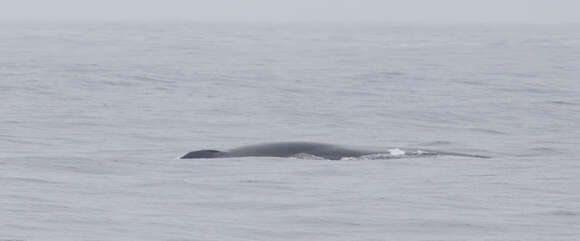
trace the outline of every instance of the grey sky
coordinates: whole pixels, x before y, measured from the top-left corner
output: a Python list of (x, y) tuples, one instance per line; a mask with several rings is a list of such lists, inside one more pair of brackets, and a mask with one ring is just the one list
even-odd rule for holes
[(508, 22), (543, 23), (580, 22), (580, 0), (0, 0), (0, 20), (187, 20), (210, 21), (359, 21), (430, 22)]

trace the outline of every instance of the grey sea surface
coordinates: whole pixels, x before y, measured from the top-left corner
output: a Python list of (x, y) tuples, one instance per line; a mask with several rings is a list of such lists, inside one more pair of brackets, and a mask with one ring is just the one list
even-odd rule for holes
[[(580, 25), (440, 25), (307, 23), (300, 24), (155, 22), (149, 23), (108, 23), (0, 23), (0, 240), (452, 240), (580, 240)], [(202, 149), (224, 150), (242, 145), (276, 141), (310, 141), (359, 146), (418, 148), (492, 156), (488, 159), (448, 156), (375, 160), (347, 160), (339, 161), (259, 157), (188, 160), (175, 159), (187, 151)]]

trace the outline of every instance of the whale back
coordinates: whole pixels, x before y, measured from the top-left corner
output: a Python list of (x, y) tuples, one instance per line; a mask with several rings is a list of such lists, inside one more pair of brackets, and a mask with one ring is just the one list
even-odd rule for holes
[[(180, 158), (183, 159), (215, 158), (234, 157), (248, 157), (252, 156), (259, 157), (280, 157), (307, 156), (313, 156), (326, 159), (335, 160), (339, 160), (343, 158), (356, 158), (376, 154), (381, 158), (398, 158), (404, 156), (433, 156), (437, 155), (460, 156), (467, 157), (490, 158), (486, 156), (448, 152), (443, 152), (423, 150), (404, 150), (396, 149), (379, 150), (352, 148), (320, 143), (304, 142), (281, 142), (277, 143), (268, 143), (245, 146), (229, 150), (225, 152), (214, 150), (202, 150), (189, 152)], [(367, 157), (371, 159), (376, 157)], [(392, 153), (397, 150), (397, 153)], [(403, 154), (398, 154), (400, 151)]]
[(335, 160), (345, 157), (354, 157), (369, 154), (369, 151), (351, 149), (329, 144), (306, 142), (281, 142), (277, 143), (269, 143), (265, 144), (251, 145), (229, 150), (225, 155), (232, 157), (255, 156), (289, 157), (299, 154), (308, 154), (328, 159)]

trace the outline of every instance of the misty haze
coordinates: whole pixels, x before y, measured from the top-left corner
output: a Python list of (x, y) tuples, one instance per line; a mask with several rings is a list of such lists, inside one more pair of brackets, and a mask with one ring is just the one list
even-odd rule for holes
[(580, 240), (580, 65), (580, 3), (566, 0), (461, 1), (329, 0), (296, 1), (234, 0), (199, 1), (169, 0), (37, 1), (0, 1), (0, 22), (0, 241), (93, 240), (523, 240)]

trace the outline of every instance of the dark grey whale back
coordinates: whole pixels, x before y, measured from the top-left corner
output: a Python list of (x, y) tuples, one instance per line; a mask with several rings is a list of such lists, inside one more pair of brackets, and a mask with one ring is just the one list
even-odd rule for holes
[[(401, 157), (401, 154), (390, 154), (391, 149), (381, 150), (377, 150), (346, 147), (322, 143), (304, 142), (281, 142), (277, 143), (267, 143), (254, 145), (244, 146), (237, 148), (231, 149), (225, 152), (214, 150), (202, 150), (190, 152), (179, 158), (183, 159), (216, 158), (233, 157), (266, 156), (269, 157), (290, 157), (302, 154), (312, 155), (326, 159), (335, 160), (339, 160), (346, 157), (360, 157), (375, 154), (387, 154), (383, 158)], [(429, 156), (444, 155), (483, 158), (490, 158), (486, 156), (467, 154), (449, 152), (410, 150), (405, 150), (402, 155), (411, 156)], [(404, 153), (408, 151), (409, 155)]]
[(279, 143), (269, 143), (245, 146), (229, 150), (225, 152), (214, 150), (202, 150), (190, 152), (179, 158), (183, 159), (212, 158), (235, 157), (260, 156), (281, 157), (290, 157), (299, 153), (313, 155), (332, 160), (337, 160), (343, 157), (357, 157), (363, 155), (369, 154), (374, 152), (366, 150), (362, 150), (347, 148), (329, 144), (306, 142), (281, 142)]
[(227, 153), (228, 156), (240, 157), (245, 156), (262, 156), (285, 157), (290, 157), (300, 153), (313, 155), (332, 160), (337, 160), (343, 157), (355, 157), (367, 154), (373, 153), (372, 151), (358, 150), (329, 144), (308, 142), (281, 142), (279, 143), (269, 143), (246, 146), (229, 150)]

